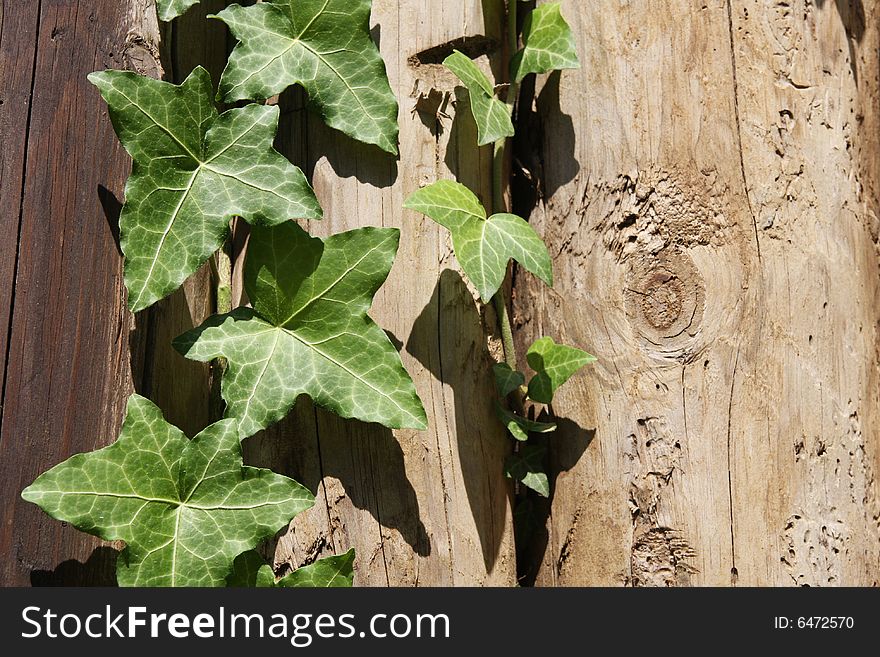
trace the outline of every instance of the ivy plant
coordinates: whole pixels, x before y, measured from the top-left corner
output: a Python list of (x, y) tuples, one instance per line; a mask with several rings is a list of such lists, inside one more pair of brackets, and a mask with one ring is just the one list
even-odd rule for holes
[(123, 540), (127, 546), (117, 561), (117, 578), (120, 585), (153, 586), (223, 586), (236, 557), (286, 526), (292, 517), (314, 506), (313, 494), (294, 481), (269, 471), (243, 465), (236, 421), (225, 420), (215, 423), (190, 440), (179, 429), (166, 422), (159, 408), (143, 397), (131, 396), (120, 436), (114, 444), (91, 453), (76, 455), (38, 477), (22, 494), (25, 500), (38, 504), (51, 516), (107, 540)]
[(228, 362), (221, 385), (229, 416), (237, 418), (243, 439), (285, 416), (300, 394), (307, 394), (320, 405), (341, 415), (396, 428), (427, 428), (426, 413), (388, 335), (366, 315), (373, 296), (388, 275), (397, 250), (399, 235), (398, 229), (363, 228), (335, 235), (324, 241), (310, 236), (296, 224), (290, 222), (273, 228), (254, 229), (245, 267), (245, 287), (253, 306), (210, 318), (204, 325), (177, 338), (174, 346), (189, 358), (206, 362), (222, 356)]
[(233, 587), (298, 588), (333, 588), (350, 587), (353, 582), (355, 553), (352, 549), (341, 555), (333, 556), (318, 560), (311, 564), (299, 568), (278, 579), (273, 571), (256, 550), (245, 552), (235, 559), (232, 571), (226, 581), (227, 586)]
[[(393, 427), (425, 428), (427, 415), (390, 339), (367, 315), (373, 297), (388, 275), (398, 248), (397, 230), (365, 228), (322, 239), (311, 238), (292, 219), (321, 219), (322, 210), (304, 174), (272, 148), (279, 121), (279, 108), (257, 102), (218, 112), (210, 75), (199, 66), (179, 86), (124, 71), (99, 71), (88, 77), (105, 99), (116, 134), (134, 161), (119, 222), (129, 308), (140, 312), (174, 291), (225, 244), (231, 219), (241, 217), (253, 225), (245, 276), (252, 306), (214, 317), (174, 342), (186, 356), (198, 360), (227, 359), (222, 388), (227, 418), (208, 427), (191, 440), (165, 421), (160, 410), (145, 398), (132, 395), (119, 439), (107, 448), (74, 456), (43, 474), (21, 494), (54, 517), (103, 538), (127, 543), (118, 561), (117, 580), (122, 586), (350, 586), (353, 578), (354, 551), (306, 565), (278, 579), (254, 549), (314, 503), (313, 494), (289, 478), (243, 464), (240, 442), (284, 416), (301, 393), (341, 415)], [(326, 122), (356, 139), (397, 153), (397, 106), (379, 53), (369, 34), (370, 0), (276, 0), (245, 8), (233, 4), (218, 15), (241, 41), (232, 54), (216, 97), (227, 102), (264, 99), (293, 84), (301, 84)], [(159, 18), (169, 21), (196, 4), (198, 0), (158, 0)]]
[(540, 337), (527, 351), (527, 363), (535, 373), (526, 387), (526, 377), (519, 369), (503, 285), (511, 259), (548, 285), (553, 285), (551, 259), (543, 241), (525, 219), (507, 211), (504, 199), (504, 163), (509, 138), (514, 135), (514, 120), (519, 84), (527, 75), (580, 67), (572, 31), (563, 17), (559, 3), (542, 4), (525, 16), (521, 34), (517, 25), (517, 0), (510, 0), (507, 18), (512, 56), (508, 64), (507, 102), (499, 99), (498, 92), (504, 85), (495, 85), (476, 63), (460, 52), (454, 51), (443, 63), (468, 89), (471, 110), (478, 129), (478, 146), (494, 144), (494, 214), (490, 216), (474, 193), (457, 181), (441, 180), (412, 193), (404, 206), (429, 217), (450, 231), (454, 252), (461, 268), (476, 289), (484, 303), (493, 302), (499, 318), (505, 361), (494, 365), (494, 377), (499, 398), (494, 401), (499, 420), (515, 440), (513, 453), (506, 461), (504, 470), (507, 477), (545, 497), (550, 496), (550, 485), (544, 464), (547, 448), (530, 440), (535, 434), (550, 434), (557, 430), (556, 422), (536, 420), (526, 415), (526, 403), (534, 414), (545, 404), (549, 410), (556, 390), (581, 368), (596, 359), (578, 348), (555, 343), (551, 337)]
[(125, 276), (131, 311), (138, 312), (174, 291), (221, 247), (229, 233), (229, 221), (237, 215), (257, 224), (274, 225), (294, 218), (321, 219), (321, 209), (303, 173), (271, 147), (278, 126), (279, 108), (252, 104), (219, 115), (213, 103), (211, 79), (207, 71), (200, 66), (179, 86), (124, 71), (105, 71), (88, 76), (107, 101), (114, 128), (133, 160), (132, 173), (126, 185), (126, 199), (120, 218), (120, 240), (125, 259)]

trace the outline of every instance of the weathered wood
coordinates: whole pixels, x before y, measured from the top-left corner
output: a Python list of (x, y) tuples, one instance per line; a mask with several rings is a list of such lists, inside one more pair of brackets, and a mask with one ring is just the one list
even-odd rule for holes
[[(402, 346), (402, 357), (428, 410), (430, 426), (427, 432), (389, 431), (376, 426), (344, 421), (300, 401), (292, 419), (249, 441), (250, 461), (280, 466), (318, 493), (316, 509), (297, 518), (279, 546), (275, 561), (296, 566), (333, 551), (356, 547), (358, 585), (512, 585), (516, 579), (509, 500), (510, 485), (502, 475), (503, 458), (511, 448), (492, 412), (491, 361), (485, 335), (494, 327), (494, 316), (485, 317), (457, 272), (446, 232), (417, 214), (403, 211), (403, 200), (419, 186), (456, 175), (491, 201), (491, 155), (488, 149), (477, 150), (475, 130), (466, 105), (455, 103), (455, 79), (438, 64), (451, 50), (450, 42), (466, 37), (479, 37), (459, 45), (475, 56), (494, 53), (501, 25), (497, 2), (440, 3), (411, 0), (376, 0), (373, 4), (373, 32), (380, 44), (393, 88), (400, 102), (401, 152), (399, 161), (326, 128), (320, 119), (303, 110), (302, 94), (288, 94), (281, 100), (285, 118), (281, 136), (285, 152), (309, 172), (326, 217), (308, 227), (316, 236), (368, 225), (398, 227), (402, 230), (400, 252), (388, 282), (379, 292), (371, 314)], [(431, 96), (414, 111), (419, 95)]]
[(880, 574), (878, 351), (877, 175), (880, 168), (877, 129), (877, 8), (859, 1), (661, 0), (630, 3), (565, 1), (564, 12), (575, 26), (584, 68), (551, 77), (536, 97), (544, 121), (539, 158), (545, 182), (544, 199), (531, 213), (554, 252), (557, 285), (552, 292), (523, 275), (516, 280), (521, 344), (540, 333), (582, 346), (600, 357), (590, 372), (562, 390), (554, 409), (569, 420), (551, 441), (554, 494), (544, 532), (531, 547), (539, 585), (877, 585)]
[[(3, 248), (4, 276), (14, 268), (14, 278), (2, 281), (10, 315), (1, 332), (10, 337), (5, 356), (0, 458), (4, 520), (0, 533), (0, 550), (4, 555), (1, 581), (6, 585), (53, 582), (53, 572), (64, 560), (79, 560), (89, 567), (62, 569), (64, 575), (84, 583), (105, 582), (112, 576), (112, 551), (99, 552), (89, 560), (99, 542), (51, 519), (37, 508), (20, 500), (19, 492), (41, 472), (75, 452), (91, 450), (115, 438), (128, 394), (133, 390), (129, 345), (130, 315), (125, 311), (120, 259), (115, 240), (117, 205), (130, 164), (115, 138), (99, 95), (85, 79), (93, 69), (133, 66), (156, 41), (156, 17), (141, 3), (49, 2), (3, 2), (2, 15), (4, 102), (4, 150), (3, 206), (6, 235)], [(7, 163), (17, 163), (24, 178), (18, 189), (7, 178)]]
[[(75, 453), (96, 449), (116, 439), (128, 395), (136, 390), (155, 399), (170, 418), (192, 433), (208, 423), (207, 369), (190, 364), (170, 349), (169, 338), (206, 318), (213, 302), (207, 270), (190, 280), (183, 291), (135, 319), (126, 310), (118, 236), (118, 215), (130, 161), (114, 135), (103, 100), (86, 78), (91, 71), (108, 68), (126, 68), (157, 77), (164, 72), (159, 56), (159, 32), (152, 0), (115, 2), (26, 0), (0, 2), (0, 77), (3, 81), (0, 110), (4, 148), (1, 156), (4, 244), (0, 260), (0, 321), (4, 359), (0, 467), (4, 520), (0, 533), (0, 552), (4, 555), (0, 585), (112, 583), (116, 552), (98, 541), (54, 520), (20, 499), (20, 491), (43, 471)], [(176, 66), (192, 65), (193, 57), (178, 48), (168, 50)], [(192, 42), (198, 43), (206, 28), (193, 26)]]

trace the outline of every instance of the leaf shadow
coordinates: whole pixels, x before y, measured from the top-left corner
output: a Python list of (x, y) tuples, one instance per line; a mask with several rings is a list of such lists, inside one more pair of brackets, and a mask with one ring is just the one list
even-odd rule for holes
[[(419, 556), (425, 557), (431, 555), (431, 542), (420, 516), (418, 498), (414, 488), (407, 477), (403, 451), (393, 432), (385, 427), (342, 418), (316, 407), (307, 397), (301, 397), (287, 419), (245, 441), (243, 451), (247, 464), (270, 469), (295, 479), (316, 495), (317, 505), (309, 513), (327, 513), (327, 534), (315, 539), (315, 544), (322, 548), (337, 541), (339, 509), (331, 508), (345, 498), (357, 509), (367, 511), (381, 527), (396, 531)], [(328, 500), (328, 479), (336, 479), (341, 485), (345, 494), (337, 499)], [(316, 553), (307, 556), (306, 563), (325, 555)], [(326, 509), (320, 509), (323, 498)]]
[(116, 575), (116, 567), (119, 551), (108, 546), (101, 546), (94, 549), (89, 557), (84, 563), (73, 559), (62, 562), (52, 570), (32, 570), (30, 578), (33, 587), (93, 586), (112, 587), (117, 586)]
[(533, 586), (539, 570), (544, 562), (549, 540), (547, 522), (550, 516), (558, 477), (575, 467), (595, 438), (596, 428), (584, 428), (568, 418), (553, 418), (543, 413), (537, 418), (541, 421), (554, 421), (557, 425), (557, 431), (549, 434), (531, 434), (530, 444), (541, 445), (547, 448), (545, 464), (550, 486), (550, 496), (545, 498), (527, 489), (518, 502), (518, 508), (530, 514), (530, 517), (521, 516), (520, 521), (527, 524), (518, 528), (517, 535), (518, 578), (521, 586)]
[[(554, 71), (547, 78), (539, 94), (536, 90), (537, 77), (531, 74), (522, 82), (514, 145), (515, 165), (513, 169), (512, 188), (514, 211), (521, 216), (528, 217), (541, 199), (549, 199), (564, 185), (574, 180), (580, 170), (580, 165), (575, 156), (577, 137), (572, 117), (562, 111), (560, 104), (560, 88), (563, 71)], [(545, 159), (545, 153), (553, 153), (550, 160)]]
[(103, 185), (98, 185), (97, 194), (103, 210), (108, 227), (110, 231), (119, 256), (122, 256), (120, 241), (120, 217), (123, 205), (113, 192)]
[[(838, 14), (846, 32), (849, 52), (850, 66), (855, 84), (859, 82), (857, 55), (855, 46), (863, 41), (866, 29), (866, 15), (862, 0), (835, 0)], [(828, 0), (816, 0), (817, 7), (821, 10)]]
[(459, 273), (447, 268), (441, 274), (430, 300), (416, 320), (406, 346), (407, 352), (428, 369), (441, 384), (452, 388), (455, 409), (454, 426), (439, 428), (453, 431), (456, 437), (459, 466), (472, 516), (476, 527), (487, 572), (492, 571), (499, 555), (505, 527), (511, 489), (503, 475), (503, 463), (511, 448), (494, 411), (494, 393), (491, 357), (486, 344), (483, 321), (470, 291)]
[(280, 95), (278, 103), (281, 113), (279, 128), (275, 146), (278, 151), (303, 170), (309, 180), (315, 184), (315, 170), (321, 160), (325, 161), (339, 178), (355, 178), (361, 183), (381, 189), (393, 186), (397, 180), (399, 157), (386, 152), (377, 146), (357, 141), (340, 131), (329, 127), (311, 105), (306, 92), (300, 86), (293, 86)]

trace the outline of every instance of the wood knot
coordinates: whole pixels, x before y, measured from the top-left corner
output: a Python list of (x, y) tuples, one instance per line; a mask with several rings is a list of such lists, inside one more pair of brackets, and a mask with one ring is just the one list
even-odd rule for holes
[(627, 315), (634, 330), (644, 347), (667, 358), (677, 358), (684, 354), (691, 345), (703, 318), (705, 290), (700, 274), (690, 259), (684, 252), (664, 252), (655, 257), (647, 258), (633, 264), (629, 273), (626, 294)]

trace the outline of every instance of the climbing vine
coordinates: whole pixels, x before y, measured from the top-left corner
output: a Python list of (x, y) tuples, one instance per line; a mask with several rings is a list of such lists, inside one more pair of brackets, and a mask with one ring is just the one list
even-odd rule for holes
[[(546, 406), (549, 412), (556, 390), (581, 368), (596, 359), (579, 348), (558, 344), (550, 337), (541, 337), (532, 344), (526, 355), (527, 364), (535, 373), (528, 383), (518, 365), (508, 306), (503, 287), (511, 259), (548, 285), (553, 285), (552, 263), (544, 241), (526, 220), (507, 211), (504, 174), (510, 138), (514, 136), (519, 85), (527, 75), (580, 67), (572, 30), (562, 15), (559, 3), (543, 3), (525, 16), (520, 30), (517, 15), (518, 1), (511, 0), (508, 4), (507, 18), (509, 59), (507, 65), (506, 102), (497, 93), (506, 85), (492, 82), (473, 60), (456, 50), (442, 62), (464, 85), (477, 129), (478, 146), (494, 145), (493, 188), (493, 213), (490, 217), (475, 193), (453, 180), (442, 180), (414, 192), (405, 203), (406, 207), (426, 215), (449, 231), (457, 261), (484, 303), (492, 303), (498, 316), (505, 361), (493, 366), (498, 399), (495, 403), (497, 415), (515, 441), (514, 453), (505, 462), (505, 475), (545, 498), (550, 496), (550, 484), (544, 463), (547, 448), (530, 440), (532, 435), (553, 433), (557, 427), (554, 422), (532, 419), (539, 407)], [(527, 403), (530, 407), (532, 418), (526, 415)]]
[[(21, 495), (55, 518), (102, 538), (127, 543), (117, 563), (117, 583), (127, 586), (351, 586), (354, 552), (317, 561), (278, 579), (255, 549), (315, 503), (312, 493), (288, 477), (242, 464), (241, 442), (285, 417), (301, 394), (340, 416), (397, 428), (425, 429), (426, 412), (390, 338), (368, 315), (375, 294), (387, 278), (398, 249), (397, 229), (361, 228), (318, 240), (291, 220), (320, 220), (322, 209), (305, 175), (272, 147), (280, 121), (278, 107), (256, 102), (219, 112), (215, 102), (261, 101), (299, 84), (326, 123), (357, 140), (397, 154), (398, 108), (379, 52), (368, 31), (372, 0), (269, 0), (245, 8), (234, 3), (212, 18), (223, 20), (237, 40), (215, 94), (209, 73), (199, 66), (179, 86), (125, 71), (102, 71), (88, 76), (106, 101), (114, 130), (134, 161), (119, 222), (129, 309), (139, 313), (175, 291), (228, 241), (232, 219), (241, 218), (252, 226), (243, 279), (251, 305), (219, 314), (175, 339), (174, 346), (185, 357), (200, 361), (224, 360), (221, 392), (226, 416), (191, 439), (165, 420), (160, 409), (138, 394), (129, 399), (121, 434), (109, 447), (72, 457), (39, 476)], [(552, 265), (546, 246), (528, 222), (505, 208), (503, 173), (508, 141), (513, 135), (518, 84), (525, 76), (579, 65), (571, 32), (555, 3), (542, 5), (527, 16), (519, 33), (515, 0), (509, 2), (511, 53), (506, 103), (480, 67), (457, 51), (444, 62), (467, 87), (481, 145), (495, 143), (495, 192), (491, 217), (471, 190), (454, 181), (441, 181), (413, 193), (405, 206), (426, 214), (450, 231), (457, 260), (485, 303), (495, 303), (506, 361), (495, 366), (498, 416), (518, 444), (505, 466), (506, 475), (543, 496), (550, 495), (542, 448), (530, 443), (530, 435), (555, 431), (555, 424), (526, 414), (525, 405), (550, 405), (556, 389), (593, 358), (581, 350), (542, 337), (529, 348), (526, 362), (536, 372), (528, 383), (518, 368), (504, 289), (510, 259), (552, 286)], [(199, 0), (157, 0), (160, 19), (171, 21)]]

